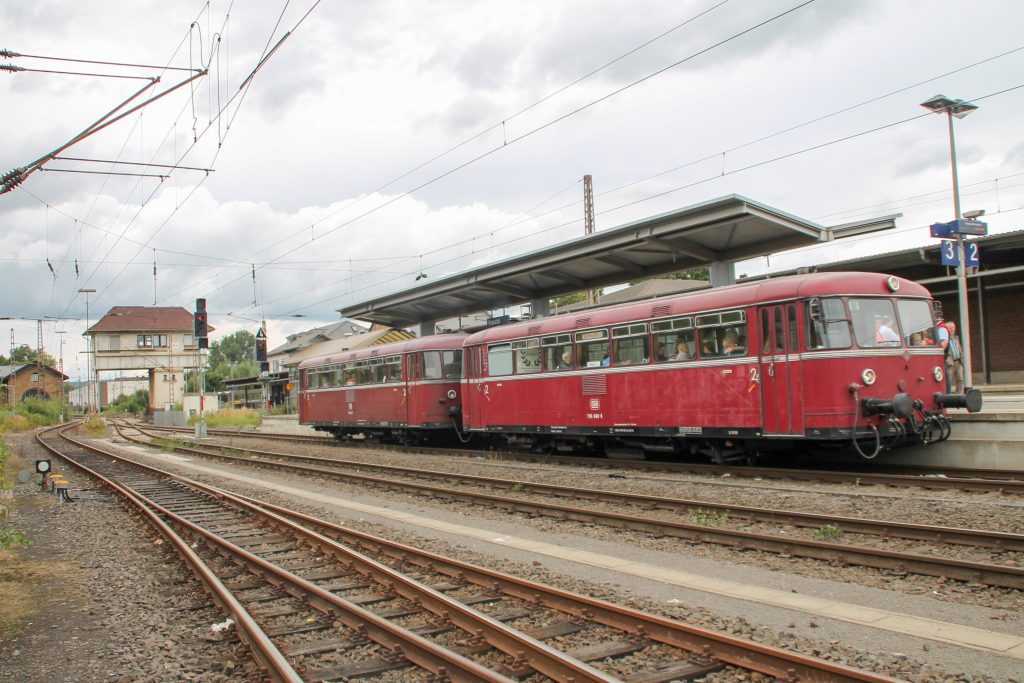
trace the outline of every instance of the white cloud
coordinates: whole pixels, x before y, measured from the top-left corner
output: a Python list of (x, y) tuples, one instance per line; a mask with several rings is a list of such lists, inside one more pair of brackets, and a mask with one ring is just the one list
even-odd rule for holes
[[(937, 93), (970, 99), (1020, 85), (1024, 51), (926, 84), (761, 142), (745, 143), (1020, 46), (1021, 4), (1011, 1), (818, 2), (552, 125), (551, 121), (790, 7), (796, 2), (729, 3), (518, 117), (512, 114), (715, 3), (711, 0), (645, 3), (603, 0), (585, 5), (531, 0), (513, 6), (492, 1), (321, 3), (256, 76), (239, 109), (204, 131), (264, 50), (296, 23), (311, 3), (289, 3), (274, 37), (282, 0), (235, 3), (227, 27), (219, 4), (119, 0), (60, 3), (47, 1), (0, 5), (0, 45), (23, 53), (186, 67), (199, 64), (199, 26), (206, 56), (216, 32), (223, 51), (210, 63), (212, 75), (73, 147), (74, 156), (190, 165), (214, 171), (175, 171), (168, 180), (37, 172), (18, 191), (0, 196), (0, 317), (66, 317), (68, 359), (85, 323), (80, 286), (95, 287), (93, 319), (112, 305), (153, 303), (152, 249), (156, 247), (158, 302), (191, 308), (197, 295), (209, 298), (219, 335), (248, 322), (223, 315), (272, 316), (271, 337), (334, 318), (333, 309), (380, 292), (408, 287), (420, 270), (434, 277), (581, 235), (580, 177), (594, 175), (599, 230), (735, 191), (813, 221), (838, 222), (902, 210), (901, 227), (924, 226), (951, 213), (947, 129), (938, 115), (885, 127), (925, 112), (917, 104)], [(46, 154), (140, 88), (138, 81), (17, 73), (0, 79), (5, 118), (0, 144), (0, 173)], [(1024, 88), (981, 101), (979, 111), (955, 125), (964, 206), (987, 208), (994, 229), (1019, 228), (1023, 194), (1013, 176), (1024, 172), (1019, 120)], [(910, 232), (844, 246), (842, 255), (895, 248), (926, 238)], [(778, 263), (837, 258), (837, 246), (773, 258)], [(498, 128), (418, 170), (413, 168), (496, 123)], [(35, 344), (35, 323), (12, 320), (17, 342)], [(399, 195), (490, 151), (490, 155), (403, 198)], [(87, 70), (79, 64), (16, 60), (19, 66)], [(934, 36), (985, 36), (939, 50)], [(507, 228), (523, 215), (565, 205), (561, 212)], [(881, 130), (805, 153), (799, 151), (874, 128)], [(46, 322), (46, 345), (53, 349), (57, 323)], [(81, 169), (133, 171), (139, 168), (94, 164)], [(686, 167), (619, 190), (629, 183), (681, 165)], [(160, 88), (179, 82), (182, 72), (168, 72)], [(250, 269), (257, 263), (256, 310)], [(203, 135), (187, 156), (194, 129)], [(45, 263), (48, 256), (59, 271), (55, 280)]]

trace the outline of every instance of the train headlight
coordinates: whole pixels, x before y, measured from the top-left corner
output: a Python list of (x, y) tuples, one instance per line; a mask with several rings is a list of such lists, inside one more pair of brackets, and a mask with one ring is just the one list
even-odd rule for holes
[(944, 377), (944, 371), (940, 366), (936, 366), (933, 370), (933, 376), (936, 382), (942, 382)]
[(457, 394), (455, 390), (448, 390), (447, 395), (448, 399), (453, 400), (456, 398)]
[(874, 384), (877, 378), (876, 372), (872, 369), (868, 368), (862, 371), (861, 378), (865, 386), (870, 386)]
[(898, 278), (894, 276), (889, 276), (887, 279), (887, 285), (891, 292), (897, 292), (900, 287), (900, 282)]

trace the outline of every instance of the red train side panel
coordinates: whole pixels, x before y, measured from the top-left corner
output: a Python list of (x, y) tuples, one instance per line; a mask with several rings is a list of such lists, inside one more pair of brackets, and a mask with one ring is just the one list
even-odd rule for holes
[(871, 272), (805, 275), (727, 287), (656, 301), (621, 306), (485, 330), (467, 338), (468, 367), (464, 420), (467, 430), (504, 434), (508, 440), (541, 447), (574, 442), (584, 447), (611, 440), (652, 451), (705, 449), (712, 455), (768, 450), (800, 442), (851, 441), (854, 434), (879, 448), (909, 434), (927, 442), (949, 432), (941, 410), (946, 405), (980, 406), (980, 398), (944, 394), (943, 353), (936, 345), (930, 293), (910, 281)]
[(299, 365), (300, 381), (299, 422), (341, 436), (360, 434), (406, 438), (424, 430), (450, 430), (454, 419), (457, 425), (461, 415), (462, 344), (466, 335), (441, 335), (434, 337), (400, 342), (306, 360)]

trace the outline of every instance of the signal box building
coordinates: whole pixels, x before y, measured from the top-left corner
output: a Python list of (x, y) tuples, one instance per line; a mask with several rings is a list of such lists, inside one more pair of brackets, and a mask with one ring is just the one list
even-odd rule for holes
[(85, 336), (90, 337), (93, 356), (94, 381), (99, 381), (101, 372), (144, 370), (147, 374), (151, 410), (163, 410), (183, 400), (185, 389), (185, 369), (198, 368), (201, 350), (197, 348), (194, 332), (193, 314), (182, 307), (158, 307), (116, 306), (86, 331)]
[(0, 383), (3, 387), (2, 398), (7, 402), (11, 402), (11, 396), (15, 402), (21, 402), (32, 398), (57, 399), (63, 395), (63, 384), (69, 378), (50, 366), (31, 363), (11, 366), (0, 366)]

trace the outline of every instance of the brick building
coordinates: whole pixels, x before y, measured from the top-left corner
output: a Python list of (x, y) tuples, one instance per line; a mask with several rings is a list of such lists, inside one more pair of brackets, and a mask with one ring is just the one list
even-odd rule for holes
[(39, 365), (33, 363), (0, 367), (0, 382), (3, 386), (3, 401), (9, 403), (12, 396), (16, 402), (21, 402), (31, 398), (60, 399), (63, 395), (63, 384), (69, 378), (53, 368), (46, 365)]

